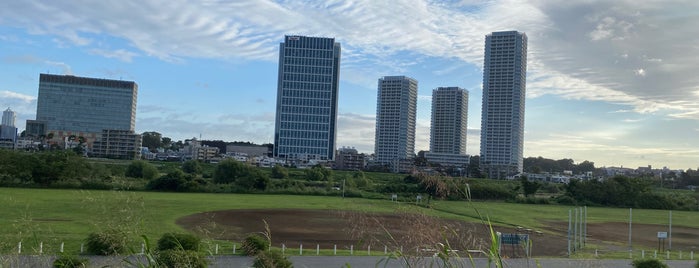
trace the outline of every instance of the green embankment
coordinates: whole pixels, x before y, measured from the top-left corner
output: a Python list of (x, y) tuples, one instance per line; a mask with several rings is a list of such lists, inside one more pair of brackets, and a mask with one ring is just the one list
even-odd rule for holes
[[(567, 221), (569, 206), (519, 204), (492, 202), (431, 201), (432, 210), (409, 203), (397, 203), (385, 200), (317, 196), (277, 195), (135, 192), (6, 188), (0, 188), (0, 252), (16, 252), (19, 240), (23, 242), (23, 252), (38, 252), (40, 243), (44, 243), (43, 252), (57, 252), (61, 242), (65, 243), (66, 250), (77, 250), (84, 239), (91, 232), (118, 226), (128, 230), (135, 236), (144, 234), (153, 240), (163, 233), (183, 230), (175, 224), (175, 220), (186, 215), (209, 211), (232, 209), (284, 208), (347, 210), (354, 210), (370, 212), (394, 212), (398, 209), (455, 219), (470, 221), (480, 221), (477, 210), (495, 225), (518, 226), (529, 228), (539, 228), (549, 221)], [(588, 208), (588, 222), (628, 222), (628, 209), (606, 208)], [(667, 224), (667, 211), (633, 209), (634, 223)], [(674, 211), (673, 216), (673, 226), (695, 226), (699, 219), (699, 213), (694, 212)]]

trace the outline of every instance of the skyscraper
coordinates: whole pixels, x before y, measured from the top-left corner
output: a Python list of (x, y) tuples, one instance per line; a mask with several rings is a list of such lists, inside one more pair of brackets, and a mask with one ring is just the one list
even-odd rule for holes
[(17, 135), (17, 129), (15, 126), (15, 122), (16, 116), (15, 112), (9, 108), (3, 112), (2, 119), (0, 126), (0, 148), (8, 148), (12, 149), (16, 147)]
[(112, 80), (80, 77), (69, 75), (62, 75), (40, 74), (39, 93), (37, 103), (37, 121), (46, 121), (46, 131), (65, 131), (91, 133), (100, 133), (105, 129), (134, 131), (136, 111), (138, 85), (134, 82), (130, 81)]
[(467, 129), (468, 103), (468, 91), (464, 89), (456, 87), (440, 87), (433, 90), (432, 99), (431, 130), (430, 135), (430, 152), (425, 155), (429, 162), (438, 163), (444, 165), (459, 166), (468, 164), (468, 156), (466, 155)]
[(485, 47), (482, 110), (481, 128), (480, 163), (481, 170), (491, 178), (503, 178), (523, 172), (523, 145), (526, 79), (527, 45), (527, 34), (514, 31), (506, 31), (504, 32), (494, 32), (486, 36)]
[(385, 165), (395, 166), (401, 160), (411, 159), (414, 157), (415, 141), (416, 114), (418, 83), (415, 79), (404, 76), (386, 76), (378, 79), (378, 93), (376, 122), (375, 145), (375, 162)]
[(3, 113), (2, 117), (2, 121), (1, 125), (15, 127), (16, 115), (16, 113), (9, 108), (7, 108)]
[(335, 157), (337, 107), (338, 99), (340, 57), (341, 50), (340, 43), (335, 42), (334, 38), (311, 37), (301, 36), (285, 36), (284, 42), (280, 44), (278, 84), (274, 144), (274, 157), (290, 159), (308, 159), (331, 160)]

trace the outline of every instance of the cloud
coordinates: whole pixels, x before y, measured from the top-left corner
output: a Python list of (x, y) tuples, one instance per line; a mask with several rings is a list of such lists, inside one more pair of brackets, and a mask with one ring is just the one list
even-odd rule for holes
[(36, 101), (36, 97), (23, 94), (11, 91), (6, 90), (2, 90), (1, 92), (0, 90), (0, 98), (5, 99), (11, 99), (18, 100), (25, 103), (29, 103), (35, 101)]
[(125, 62), (132, 62), (132, 58), (139, 55), (138, 54), (138, 53), (133, 52), (122, 49), (112, 50), (107, 50), (94, 48), (89, 50), (88, 49), (88, 53), (95, 55), (99, 55), (108, 58), (112, 58)]
[(49, 61), (45, 61), (44, 63), (51, 66), (55, 66), (60, 68), (63, 75), (73, 75), (73, 72), (71, 67), (67, 64), (63, 62)]

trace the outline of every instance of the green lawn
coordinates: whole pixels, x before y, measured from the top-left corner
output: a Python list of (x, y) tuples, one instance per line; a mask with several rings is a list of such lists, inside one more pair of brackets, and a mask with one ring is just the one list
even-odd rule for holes
[[(397, 204), (388, 200), (310, 196), (229, 194), (131, 192), (83, 190), (24, 189), (18, 188), (0, 188), (0, 252), (16, 251), (18, 241), (23, 241), (23, 252), (37, 252), (39, 243), (44, 242), (44, 252), (55, 252), (62, 241), (66, 247), (75, 250), (79, 248), (82, 241), (88, 233), (116, 226), (126, 227), (135, 236), (144, 234), (154, 240), (164, 232), (184, 231), (175, 224), (175, 220), (183, 216), (200, 212), (229, 209), (284, 208), (350, 210), (373, 212), (394, 212), (400, 207), (405, 210), (448, 218), (476, 221), (481, 220), (476, 213), (476, 209), (485, 217), (489, 217), (492, 223), (497, 225), (539, 228), (546, 221), (567, 221), (569, 206), (535, 205), (492, 202), (432, 201), (432, 209), (426, 209), (410, 203)], [(588, 222), (628, 222), (628, 209), (600, 208), (588, 208)], [(667, 224), (667, 211), (633, 209), (634, 223)], [(673, 226), (695, 226), (699, 219), (699, 213), (694, 212), (674, 211), (673, 216)]]

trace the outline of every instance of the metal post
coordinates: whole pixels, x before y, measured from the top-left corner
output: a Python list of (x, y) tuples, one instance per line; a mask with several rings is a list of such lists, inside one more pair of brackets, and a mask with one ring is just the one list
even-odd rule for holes
[(574, 210), (574, 214), (573, 231), (574, 229), (573, 238), (573, 249), (575, 252), (578, 248), (578, 208), (575, 208)]
[(351, 245), (350, 248), (350, 255), (353, 255), (353, 245)]
[(633, 250), (632, 249), (632, 208), (629, 208), (629, 239), (628, 237), (629, 251)]
[(215, 253), (217, 256), (219, 249), (219, 244), (216, 244), (215, 247)]
[(302, 243), (301, 245), (300, 243), (299, 251), (299, 255), (302, 255), (303, 249)]
[(337, 253), (337, 245), (334, 245), (333, 251), (333, 255), (336, 255)]
[(669, 211), (669, 234), (668, 239), (669, 243), (668, 250), (672, 250), (672, 211)]
[(43, 254), (43, 242), (40, 242), (39, 253), (39, 254)]
[(317, 244), (316, 251), (316, 255), (319, 255), (319, 244)]
[(384, 255), (388, 254), (387, 253), (387, 247), (385, 244), (384, 249)]
[(236, 252), (236, 244), (233, 244), (233, 253), (235, 256)]
[(369, 244), (367, 250), (367, 255), (370, 256), (371, 256), (371, 248)]
[(571, 228), (572, 228), (571, 224), (572, 214), (570, 208), (569, 211), (569, 218), (568, 233), (567, 237), (568, 251), (568, 255), (570, 258), (571, 254)]
[(583, 248), (586, 244), (587, 234), (587, 208), (588, 207), (584, 206), (584, 233), (583, 238), (584, 236), (583, 244)]
[(64, 251), (64, 242), (62, 242), (60, 246), (60, 252), (63, 253)]
[(18, 254), (21, 254), (22, 248), (22, 244), (21, 240), (18, 244)]
[(583, 209), (581, 206), (579, 209), (579, 215), (580, 213), (579, 220), (579, 229), (578, 227), (579, 232), (578, 232), (580, 237), (578, 241), (579, 247), (581, 250), (583, 247)]

